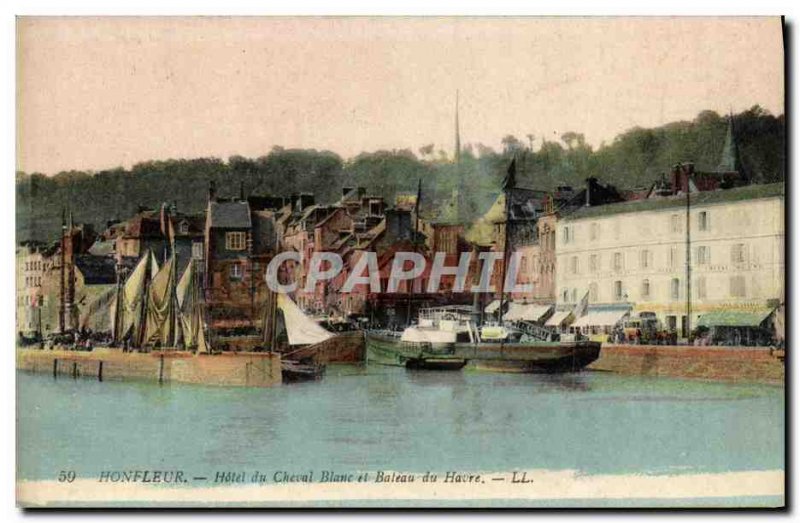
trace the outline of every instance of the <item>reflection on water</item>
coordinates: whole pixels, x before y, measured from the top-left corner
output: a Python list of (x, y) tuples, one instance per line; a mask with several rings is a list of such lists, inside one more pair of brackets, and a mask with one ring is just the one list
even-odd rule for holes
[(59, 469), (74, 469), (80, 476), (97, 475), (101, 470), (140, 468), (181, 468), (192, 474), (211, 474), (219, 470), (273, 471), (280, 470), (335, 469), (345, 471), (412, 471), (550, 469), (574, 469), (589, 473), (757, 470), (783, 468), (784, 401), (782, 388), (619, 376), (606, 373), (542, 375), (414, 371), (388, 367), (330, 366), (323, 380), (268, 389), (209, 388), (196, 386), (54, 380), (48, 376), (18, 373), (18, 460), (21, 479), (52, 479)]

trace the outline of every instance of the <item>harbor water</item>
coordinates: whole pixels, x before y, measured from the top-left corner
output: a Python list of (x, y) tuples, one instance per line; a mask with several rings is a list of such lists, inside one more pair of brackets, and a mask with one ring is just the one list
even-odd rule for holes
[(598, 372), (558, 375), (500, 374), (474, 372), (415, 372), (389, 367), (331, 365), (323, 380), (272, 388), (230, 388), (64, 379), (17, 372), (17, 412), (18, 480), (53, 480), (61, 470), (71, 470), (80, 478), (95, 478), (104, 470), (181, 469), (189, 475), (210, 476), (219, 471), (303, 472), (329, 470), (340, 472), (379, 471), (418, 472), (447, 471), (575, 470), (582, 474), (669, 474), (784, 469), (784, 388), (778, 387), (624, 376)]

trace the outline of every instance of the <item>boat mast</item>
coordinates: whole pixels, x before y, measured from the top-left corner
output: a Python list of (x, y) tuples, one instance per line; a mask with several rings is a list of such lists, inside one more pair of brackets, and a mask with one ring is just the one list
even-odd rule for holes
[(516, 155), (514, 155), (508, 169), (506, 177), (503, 182), (503, 189), (505, 201), (505, 222), (504, 229), (503, 250), (502, 267), (500, 287), (499, 323), (502, 324), (505, 301), (505, 284), (509, 254), (511, 215), (511, 199), (513, 190), (515, 186), (516, 168)]
[(122, 282), (121, 265), (117, 264), (117, 271), (116, 278), (117, 276), (116, 291), (115, 290), (116, 296), (113, 321), (113, 339), (115, 346), (121, 342), (120, 330), (122, 326), (122, 317), (124, 302), (123, 304)]
[(75, 302), (75, 263), (76, 257), (74, 239), (73, 235), (74, 223), (71, 209), (68, 214), (68, 220), (67, 225), (70, 250), (69, 265), (69, 270), (67, 273), (67, 299), (66, 306), (68, 317), (68, 324), (71, 330), (78, 330), (77, 304)]
[[(415, 222), (412, 240), (412, 248), (414, 253), (417, 254), (417, 244), (419, 232), (419, 214), (421, 195), (421, 177), (418, 181), (418, 187), (414, 210), (415, 214)], [(407, 325), (411, 325), (411, 313), (414, 290), (414, 281), (410, 279), (410, 285), (407, 302)]]
[(59, 314), (59, 333), (64, 335), (65, 329), (65, 306), (66, 302), (65, 289), (65, 262), (66, 258), (65, 253), (66, 244), (65, 237), (67, 232), (65, 211), (62, 207), (62, 224), (60, 258), (60, 266), (59, 270), (60, 274)]
[(147, 303), (149, 294), (151, 266), (153, 259), (152, 251), (148, 250), (145, 254), (146, 258), (143, 290), (140, 303), (140, 308), (139, 323), (137, 326), (137, 331), (133, 340), (133, 347), (141, 348), (144, 342), (145, 329), (147, 321)]
[(174, 246), (174, 241), (171, 245), (172, 252), (171, 261), (170, 298), (170, 306), (172, 318), (168, 320), (171, 325), (166, 347), (162, 347), (162, 351), (167, 347), (177, 348), (182, 341), (182, 332), (180, 328), (180, 317), (178, 305), (177, 290), (177, 263)]

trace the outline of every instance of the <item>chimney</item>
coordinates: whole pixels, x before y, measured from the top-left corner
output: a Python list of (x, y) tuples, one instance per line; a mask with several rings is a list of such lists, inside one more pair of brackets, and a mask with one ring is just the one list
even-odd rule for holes
[(245, 201), (244, 181), (240, 181), (240, 193), (239, 200), (241, 201)]
[(680, 164), (676, 164), (672, 169), (670, 183), (673, 196), (679, 192), (681, 185)]
[(301, 210), (306, 208), (312, 205), (314, 205), (315, 201), (314, 195), (310, 193), (301, 193), (299, 197), (300, 199), (300, 206)]
[(585, 206), (590, 206), (593, 204), (594, 190), (597, 183), (597, 179), (593, 177), (586, 178), (586, 191)]
[(291, 193), (289, 200), (291, 204), (291, 207), (293, 212), (298, 210), (297, 206), (300, 197), (298, 193), (293, 193), (292, 195)]
[(411, 216), (410, 211), (398, 209), (390, 209), (385, 211), (386, 228), (386, 232), (389, 237), (396, 240), (411, 239), (412, 235)]
[(216, 201), (216, 184), (214, 180), (210, 180), (209, 182), (208, 195), (208, 200), (211, 201)]
[(358, 187), (357, 190), (357, 194), (359, 198), (364, 198), (362, 197), (366, 196), (366, 188), (362, 187)]

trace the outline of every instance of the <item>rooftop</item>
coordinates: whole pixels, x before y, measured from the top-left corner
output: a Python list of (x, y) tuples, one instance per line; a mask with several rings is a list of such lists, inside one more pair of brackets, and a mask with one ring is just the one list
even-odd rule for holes
[(114, 284), (116, 281), (116, 263), (114, 259), (106, 256), (82, 255), (76, 256), (75, 264), (83, 276), (85, 284), (89, 285), (106, 284)]
[[(653, 211), (678, 207), (685, 207), (686, 203), (685, 195), (679, 195), (668, 197), (639, 200), (581, 208), (563, 218), (564, 222), (588, 218), (601, 217), (625, 213), (648, 211)], [(783, 183), (752, 185), (729, 189), (693, 193), (690, 198), (690, 204), (694, 206), (774, 197), (784, 197), (785, 188)]]
[(209, 204), (209, 212), (210, 226), (216, 228), (250, 228), (252, 224), (251, 220), (249, 204), (245, 201), (227, 201), (223, 202), (217, 201), (211, 201)]

